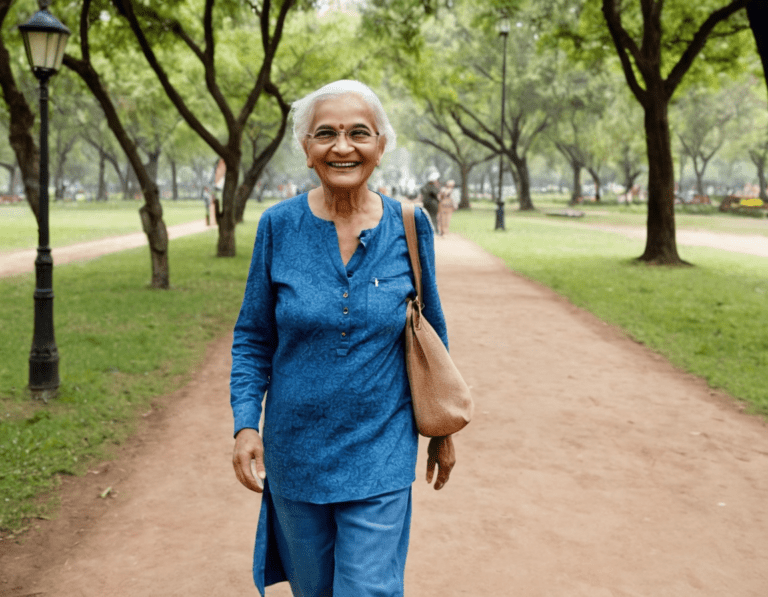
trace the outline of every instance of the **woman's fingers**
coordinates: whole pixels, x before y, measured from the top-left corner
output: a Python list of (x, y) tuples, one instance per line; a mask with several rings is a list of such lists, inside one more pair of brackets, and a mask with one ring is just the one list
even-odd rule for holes
[(233, 466), (238, 481), (250, 490), (261, 493), (263, 489), (263, 481), (266, 476), (263, 458), (263, 444), (260, 436), (256, 430), (247, 428), (242, 430), (237, 434), (233, 454)]
[(448, 482), (452, 469), (455, 465), (456, 459), (455, 451), (451, 436), (437, 437), (430, 439), (428, 450), (427, 475), (427, 482), (431, 483), (434, 476), (435, 468), (437, 468), (437, 476), (434, 486), (435, 490), (439, 490)]

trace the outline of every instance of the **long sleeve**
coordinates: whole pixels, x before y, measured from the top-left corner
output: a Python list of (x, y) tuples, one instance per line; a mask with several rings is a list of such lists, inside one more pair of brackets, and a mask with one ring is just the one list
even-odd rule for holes
[(234, 330), (234, 339), (232, 347), (232, 365), (230, 381), (230, 398), (234, 416), (234, 435), (244, 428), (258, 429), (261, 412), (262, 399), (269, 386), (273, 356), (277, 346), (277, 335), (275, 319), (275, 301), (271, 283), (270, 269), (272, 241), (270, 219), (266, 214), (260, 219), (242, 306)]
[(424, 303), (423, 314), (435, 330), (448, 349), (448, 334), (437, 286), (435, 265), (434, 232), (428, 217), (422, 209), (416, 209), (416, 227), (419, 244), (419, 252), (422, 271), (423, 303)]

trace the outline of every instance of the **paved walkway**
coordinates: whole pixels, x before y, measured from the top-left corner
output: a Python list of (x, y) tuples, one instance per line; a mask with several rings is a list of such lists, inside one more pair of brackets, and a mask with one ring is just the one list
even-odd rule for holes
[[(435, 493), (423, 480), (426, 455), (422, 444), (414, 492), (414, 521), (406, 577), (408, 597), (766, 597), (768, 590), (768, 430), (761, 420), (743, 414), (731, 401), (552, 292), (509, 271), (503, 263), (457, 235), (437, 239), (438, 279), (455, 360), (472, 388), (477, 407), (475, 421), (457, 436), (458, 464), (446, 488)], [(249, 565), (260, 498), (237, 484), (231, 469), (231, 414), (228, 407), (229, 337), (212, 343), (207, 358), (191, 382), (172, 395), (160, 398), (118, 460), (97, 467), (83, 479), (65, 479), (62, 514), (56, 521), (42, 521), (23, 546), (1, 546), (0, 594), (15, 597), (195, 597), (254, 595)], [(269, 597), (289, 597), (285, 583), (267, 591)], [(111, 486), (110, 498), (98, 497)]]
[[(52, 255), (55, 266), (64, 264), (74, 261), (85, 261), (106, 254), (118, 252), (124, 250), (148, 245), (146, 234), (141, 232), (115, 237), (111, 237), (60, 247), (52, 247)], [(34, 264), (37, 254), (36, 248), (0, 254), (0, 277), (34, 271)], [(214, 229), (205, 225), (205, 220), (170, 226), (166, 229), (170, 239)]]

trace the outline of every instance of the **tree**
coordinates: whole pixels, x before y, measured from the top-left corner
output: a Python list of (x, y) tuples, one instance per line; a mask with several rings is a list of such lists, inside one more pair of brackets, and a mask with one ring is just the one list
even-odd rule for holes
[(429, 100), (426, 113), (424, 119), (437, 136), (420, 133), (418, 137), (419, 142), (434, 148), (445, 155), (456, 164), (460, 173), (460, 194), (459, 209), (470, 209), (468, 186), (470, 174), (475, 167), (495, 157), (494, 153), (489, 153), (484, 156), (472, 157), (477, 155), (477, 145), (464, 137), (460, 130), (456, 130), (458, 124), (452, 114), (440, 114)]
[[(246, 3), (246, 7), (258, 18), (262, 54), (260, 68), (249, 79), (254, 81), (237, 113), (232, 107), (218, 76), (215, 55), (217, 46), (215, 32), (232, 25), (233, 13), (225, 14), (221, 23), (215, 23), (215, 0), (205, 0), (202, 16), (202, 45), (195, 40), (195, 35), (174, 17), (167, 15), (168, 3), (141, 4), (138, 15), (133, 0), (111, 0), (120, 15), (125, 18), (145, 57), (168, 97), (184, 120), (211, 148), (225, 162), (226, 170), (221, 206), (218, 215), (219, 231), (217, 255), (221, 257), (234, 257), (236, 252), (235, 237), (238, 181), (242, 156), (242, 139), (247, 122), (263, 94), (268, 94), (276, 101), (283, 116), (283, 121), (287, 121), (289, 106), (271, 77), (272, 66), (280, 43), (286, 18), (296, 0), (283, 0), (275, 15), (272, 10), (272, 3), (268, 0), (260, 4)], [(148, 33), (167, 34), (182, 45), (175, 46), (179, 53), (184, 48), (199, 62), (209, 97), (220, 113), (226, 133), (226, 141), (220, 141), (213, 127), (206, 125), (175, 85), (152, 44)], [(261, 160), (261, 155), (267, 161), (278, 147), (285, 129), (283, 125), (271, 143), (267, 144), (254, 162)], [(244, 15), (243, 10), (222, 1), (224, 11), (233, 11), (240, 21)]]
[(766, 193), (766, 165), (768, 162), (768, 131), (763, 131), (764, 140), (753, 149), (748, 150), (750, 159), (756, 167), (759, 187), (759, 198), (768, 203), (768, 196)]
[(736, 115), (736, 104), (739, 100), (739, 94), (732, 86), (715, 92), (702, 86), (698, 86), (688, 90), (675, 108), (678, 122), (675, 128), (683, 149), (683, 154), (692, 160), (696, 179), (696, 193), (700, 196), (705, 196), (703, 180), (707, 166), (712, 158), (722, 147), (728, 136), (727, 125)]
[[(117, 176), (121, 188), (125, 188), (124, 176), (120, 169), (119, 148), (114, 147), (114, 141), (109, 131), (106, 118), (99, 104), (94, 99), (93, 111), (89, 112), (83, 119), (79, 120), (81, 135), (84, 141), (96, 152), (98, 160), (97, 189), (95, 195), (95, 201), (108, 201), (106, 170), (107, 163), (111, 166)], [(100, 114), (98, 118), (93, 117), (94, 113)]]
[(14, 153), (22, 175), (22, 179), (28, 203), (37, 220), (39, 216), (39, 149), (34, 141), (32, 133), (35, 116), (26, 99), (24, 94), (17, 84), (13, 72), (11, 55), (6, 46), (3, 28), (6, 19), (15, 0), (0, 0), (0, 84), (9, 115), (9, 141)]
[[(673, 265), (684, 264), (677, 252), (674, 216), (674, 170), (669, 129), (668, 111), (670, 100), (710, 37), (722, 38), (744, 29), (745, 23), (728, 23), (733, 15), (747, 6), (749, 0), (734, 0), (714, 10), (710, 3), (665, 3), (661, 0), (638, 0), (639, 11), (630, 11), (630, 3), (613, 0), (602, 0), (602, 12), (626, 80), (632, 92), (643, 108), (649, 171), (647, 237), (645, 250), (639, 259), (651, 263)], [(662, 28), (662, 15), (665, 9), (674, 20), (666, 18)], [(715, 51), (729, 48), (717, 47)]]
[(727, 159), (734, 161), (743, 160), (745, 153), (756, 169), (759, 191), (759, 197), (764, 201), (768, 202), (768, 197), (766, 193), (766, 167), (768, 163), (768, 103), (762, 89), (762, 84), (755, 79), (751, 77), (744, 83), (740, 82), (730, 93), (735, 99), (736, 114), (733, 128), (736, 134), (732, 135), (724, 150)]
[[(510, 53), (516, 57), (510, 64), (510, 71), (506, 82), (505, 129), (502, 135), (498, 125), (500, 107), (492, 100), (488, 111), (488, 101), (484, 100), (487, 109), (476, 108), (475, 103), (465, 102), (457, 103), (450, 113), (465, 135), (497, 154), (502, 153), (512, 165), (512, 173), (516, 186), (520, 210), (533, 210), (529, 164), (529, 158), (545, 131), (556, 122), (559, 116), (560, 104), (553, 90), (558, 71), (557, 64), (559, 57), (556, 53), (539, 54), (537, 50), (538, 44), (538, 32), (534, 27), (519, 20), (509, 33)], [(496, 97), (502, 82), (499, 75), (501, 58), (484, 50), (482, 54), (469, 54), (465, 60), (471, 60), (474, 68), (480, 75), (474, 83), (474, 93), (482, 92), (480, 97)], [(486, 35), (478, 46), (483, 49), (496, 41)]]
[(555, 146), (571, 167), (573, 175), (571, 205), (580, 202), (582, 197), (581, 172), (586, 168), (592, 177), (595, 185), (595, 197), (599, 201), (600, 193), (600, 170), (607, 160), (607, 143), (605, 139), (605, 131), (601, 129), (600, 125), (610, 98), (610, 88), (607, 81), (598, 73), (593, 73), (572, 67), (560, 75), (554, 87), (558, 96), (560, 117), (552, 130)]
[(629, 97), (629, 93), (621, 91), (616, 96), (606, 112), (602, 125), (610, 131), (614, 149), (610, 161), (620, 174), (625, 193), (630, 193), (637, 179), (645, 171), (645, 142), (643, 132), (643, 123), (638, 104)]
[(114, 102), (92, 62), (91, 47), (89, 35), (92, 24), (103, 22), (98, 19), (92, 21), (91, 16), (92, 0), (84, 0), (80, 12), (79, 27), (80, 59), (66, 53), (63, 64), (78, 75), (90, 90), (101, 106), (109, 126), (127, 157), (139, 181), (144, 199), (144, 204), (139, 211), (142, 227), (149, 241), (152, 273), (150, 286), (154, 288), (168, 289), (170, 285), (170, 278), (168, 256), (168, 239), (167, 230), (162, 217), (162, 207), (157, 183), (140, 158), (136, 143), (128, 133), (119, 115)]
[(749, 24), (755, 39), (757, 50), (762, 62), (766, 85), (768, 86), (768, 30), (765, 25), (768, 21), (768, 0), (749, 0), (746, 7)]

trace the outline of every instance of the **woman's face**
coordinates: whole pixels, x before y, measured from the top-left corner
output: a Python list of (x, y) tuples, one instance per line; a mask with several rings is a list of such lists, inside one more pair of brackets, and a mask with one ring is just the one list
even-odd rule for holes
[[(355, 94), (347, 94), (318, 102), (309, 131), (311, 136), (330, 128), (338, 133), (335, 142), (324, 143), (308, 138), (304, 143), (308, 167), (314, 168), (324, 187), (331, 189), (352, 189), (365, 186), (370, 175), (379, 163), (385, 147), (385, 138), (376, 136), (378, 132), (372, 110), (362, 98)], [(350, 139), (349, 133), (358, 130), (365, 130), (373, 136), (366, 144), (356, 143)]]

